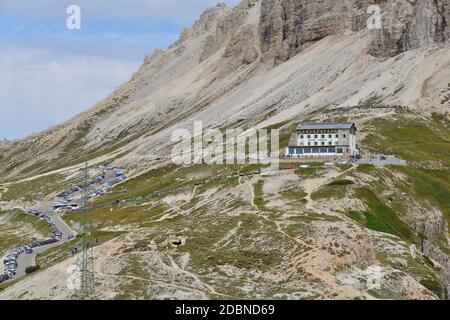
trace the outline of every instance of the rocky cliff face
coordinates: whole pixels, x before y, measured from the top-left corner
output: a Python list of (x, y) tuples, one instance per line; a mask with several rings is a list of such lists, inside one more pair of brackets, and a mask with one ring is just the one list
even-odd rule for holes
[(444, 252), (442, 248), (436, 245), (436, 243), (439, 239), (443, 239), (444, 243), (450, 243), (448, 236), (448, 224), (443, 215), (439, 210), (433, 209), (425, 212), (421, 212), (421, 217), (416, 217), (415, 228), (419, 234), (423, 235), (419, 247), (420, 251), (426, 256), (432, 258), (436, 268), (440, 270), (445, 299), (450, 299), (450, 259), (448, 253)]
[(447, 0), (417, 0), (413, 1), (399, 0), (393, 1), (380, 1), (383, 9), (386, 13), (383, 17), (383, 29), (373, 31), (373, 40), (369, 51), (376, 56), (393, 56), (405, 51), (435, 43), (444, 42), (450, 38), (450, 31), (449, 27), (450, 17), (450, 2)]
[(446, 41), (450, 36), (449, 24), (450, 6), (448, 0), (424, 0), (418, 1), (396, 0), (354, 0), (332, 1), (296, 0), (283, 0), (279, 1), (263, 0), (262, 5), (260, 25), (260, 34), (261, 44), (266, 57), (275, 59), (275, 63), (281, 63), (294, 56), (310, 44), (327, 36), (340, 34), (348, 32), (357, 32), (367, 28), (367, 21), (372, 15), (367, 13), (368, 5), (378, 5), (380, 8), (382, 29), (367, 30), (372, 40), (369, 50), (372, 55), (380, 57), (393, 56), (410, 49), (416, 48), (433, 43)]

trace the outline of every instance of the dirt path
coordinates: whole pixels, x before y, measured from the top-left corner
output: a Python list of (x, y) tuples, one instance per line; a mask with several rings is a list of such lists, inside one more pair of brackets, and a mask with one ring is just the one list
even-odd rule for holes
[(344, 175), (354, 169), (353, 164), (352, 167), (344, 171), (339, 171), (335, 169), (326, 173), (323, 175), (317, 178), (303, 180), (302, 186), (304, 190), (307, 195), (305, 198), (307, 201), (306, 208), (312, 210), (316, 212), (319, 211), (311, 205), (315, 202), (311, 197), (312, 193), (318, 190), (332, 180), (342, 175)]
[(251, 189), (252, 198), (251, 201), (252, 206), (258, 213), (258, 215), (268, 222), (271, 223), (275, 224), (276, 228), (276, 231), (280, 233), (287, 238), (307, 248), (311, 249), (315, 248), (303, 240), (299, 238), (293, 237), (288, 234), (284, 231), (283, 231), (281, 226), (279, 222), (274, 220), (272, 220), (264, 214), (264, 212), (261, 213), (260, 209), (254, 204), (255, 196), (254, 187), (252, 183), (251, 183), (253, 179), (245, 183), (247, 183)]
[[(108, 245), (105, 252), (96, 258), (95, 264), (95, 268), (96, 272), (99, 276), (108, 277), (113, 277), (119, 279), (130, 279), (157, 283), (162, 284), (176, 288), (190, 291), (194, 291), (198, 293), (205, 299), (209, 299), (207, 295), (208, 293), (220, 296), (227, 298), (233, 298), (233, 297), (221, 294), (216, 292), (214, 288), (202, 281), (199, 276), (183, 269), (178, 265), (170, 255), (166, 255), (170, 261), (170, 265), (166, 264), (159, 256), (158, 259), (159, 263), (170, 272), (182, 273), (194, 279), (198, 283), (206, 288), (209, 291), (207, 292), (188, 286), (179, 285), (173, 283), (151, 278), (143, 278), (135, 276), (127, 275), (115, 275), (103, 272), (102, 267), (109, 257), (117, 253), (120, 249), (122, 245), (121, 243), (117, 242)], [(130, 235), (128, 235), (124, 238), (131, 241)]]
[[(178, 265), (173, 259), (170, 255), (165, 255), (168, 257), (171, 264), (169, 267), (173, 269), (174, 271), (182, 273), (192, 278), (199, 283), (208, 289), (210, 294), (212, 294), (222, 296), (228, 298), (234, 298), (231, 296), (219, 293), (211, 286), (203, 281), (202, 281), (198, 275), (183, 269), (178, 266)], [(162, 259), (160, 263), (163, 263)]]
[(209, 299), (206, 292), (193, 288), (186, 286), (178, 285), (173, 283), (167, 282), (165, 282), (161, 280), (150, 278), (143, 278), (134, 276), (120, 275), (107, 274), (102, 272), (100, 272), (97, 274), (106, 278), (108, 277), (112, 278), (121, 279), (126, 279), (137, 280), (147, 282), (152, 282), (160, 284), (165, 286), (172, 287), (183, 290), (192, 291), (196, 292), (201, 295), (203, 299), (207, 300)]

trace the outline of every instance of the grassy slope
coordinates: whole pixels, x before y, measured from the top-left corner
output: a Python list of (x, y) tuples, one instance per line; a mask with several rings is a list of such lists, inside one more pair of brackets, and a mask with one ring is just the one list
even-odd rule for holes
[[(370, 150), (383, 151), (383, 146), (391, 146), (390, 151), (410, 161), (411, 165), (404, 168), (391, 167), (387, 169), (392, 172), (400, 171), (406, 174), (412, 180), (409, 189), (405, 189), (408, 193), (427, 202), (437, 205), (448, 215), (448, 191), (448, 171), (427, 169), (425, 165), (428, 161), (440, 162), (442, 166), (449, 166), (446, 157), (449, 153), (448, 131), (443, 123), (434, 118), (429, 120), (416, 120), (408, 114), (406, 122), (401, 114), (397, 118), (389, 119), (378, 119), (371, 121), (369, 125), (373, 133), (368, 135), (365, 140), (361, 142), (362, 146)], [(396, 207), (390, 205), (388, 199), (381, 195), (377, 186), (360, 187), (342, 179), (330, 184), (313, 195), (313, 199), (317, 200), (332, 197), (340, 198), (348, 194), (348, 190), (354, 190), (354, 196), (364, 201), (369, 209), (365, 212), (351, 212), (348, 214), (368, 228), (396, 235), (405, 240), (414, 243), (418, 242), (418, 237), (403, 220), (403, 212)], [(118, 200), (132, 196), (142, 195), (157, 191), (166, 190), (184, 184), (190, 184), (201, 179), (191, 177), (197, 173), (202, 173), (211, 176), (222, 174), (230, 171), (230, 167), (220, 166), (214, 166), (214, 172), (210, 172), (210, 167), (197, 167), (180, 169), (172, 166), (149, 172), (120, 186), (129, 190), (126, 194), (111, 194), (100, 201), (109, 201)], [(129, 223), (138, 223), (149, 226), (154, 224), (153, 220), (159, 218), (167, 207), (148, 207), (116, 208), (112, 213), (100, 208), (93, 210), (94, 222), (102, 226)], [(254, 203), (262, 212), (266, 203), (262, 193), (263, 180), (254, 185)], [(303, 178), (309, 178), (321, 174), (321, 169), (313, 168), (298, 170), (298, 174)], [(356, 172), (372, 175), (378, 173), (378, 169), (370, 165), (361, 165), (356, 168)], [(294, 190), (283, 195), (287, 200), (297, 198), (300, 202), (304, 195), (301, 190)], [(413, 148), (421, 148), (420, 152), (412, 152)], [(76, 221), (79, 217), (73, 215), (70, 219)], [(173, 219), (174, 224), (181, 218), (177, 217)], [(284, 138), (290, 134), (282, 133)], [(235, 170), (234, 166), (231, 171)]]
[[(0, 223), (0, 256), (3, 256), (6, 252), (8, 250), (21, 245), (31, 242), (40, 238), (32, 235), (35, 233), (44, 237), (50, 235), (51, 230), (47, 224), (43, 220), (25, 213), (19, 210), (15, 210), (13, 211), (4, 211), (0, 212), (0, 219), (2, 219), (2, 223)], [(20, 234), (16, 234), (18, 229), (21, 230), (26, 230), (27, 232)]]
[[(189, 269), (207, 278), (211, 271), (220, 272), (220, 266), (228, 264), (246, 271), (255, 267), (262, 270), (278, 266), (284, 260), (278, 253), (266, 249), (274, 246), (293, 245), (289, 240), (274, 232), (274, 225), (251, 214), (241, 214), (237, 216), (227, 216), (221, 212), (202, 207), (194, 210), (191, 215), (173, 214), (173, 209), (160, 202), (163, 197), (153, 199), (152, 203), (136, 206), (106, 208), (100, 207), (92, 209), (91, 215), (96, 232), (103, 242), (121, 234), (101, 233), (100, 228), (133, 224), (141, 228), (150, 228), (156, 230), (143, 240), (146, 244), (152, 240), (163, 244), (168, 230), (185, 234), (190, 238), (186, 246), (182, 247), (181, 253), (189, 253), (191, 257)], [(428, 125), (414, 125), (414, 121), (407, 122), (402, 119), (385, 120), (379, 119), (371, 123), (372, 128), (377, 128), (373, 136), (369, 135), (362, 143), (366, 147), (378, 151), (385, 145), (393, 145), (393, 152), (413, 162), (411, 166), (404, 168), (387, 168), (390, 172), (401, 171), (411, 179), (411, 184), (406, 192), (423, 200), (437, 205), (448, 214), (448, 171), (443, 170), (429, 169), (424, 165), (425, 161), (440, 161), (444, 167), (449, 165), (442, 157), (448, 153), (448, 138), (443, 122), (433, 119), (431, 126), (437, 125), (438, 133), (428, 129)], [(98, 202), (108, 202), (175, 188), (184, 185), (188, 187), (199, 181), (226, 174), (253, 170), (256, 166), (199, 166), (187, 168), (170, 166), (153, 170), (120, 185), (109, 194), (101, 198)], [(342, 197), (349, 190), (356, 190), (355, 195), (366, 203), (369, 209), (365, 212), (350, 212), (349, 215), (362, 224), (371, 229), (394, 234), (409, 242), (417, 242), (417, 237), (402, 220), (402, 212), (394, 206), (377, 190), (378, 186), (373, 185), (362, 188), (341, 179), (325, 187), (325, 194), (318, 194), (316, 199), (332, 197)], [(193, 208), (200, 200), (199, 195), (213, 188), (237, 185), (237, 178), (230, 179), (218, 182), (211, 182), (206, 185), (198, 187), (195, 197), (181, 208), (181, 210)], [(72, 244), (51, 251), (37, 258), (44, 266), (48, 266), (64, 258)], [(262, 212), (266, 203), (262, 189), (263, 180), (254, 185), (254, 203)], [(301, 201), (305, 195), (302, 190), (286, 190), (283, 195), (287, 202), (294, 200)], [(243, 293), (236, 288), (243, 285), (242, 279), (238, 278), (225, 285), (228, 293), (238, 296)], [(309, 178), (322, 174), (321, 169), (312, 168), (297, 171), (302, 178)], [(237, 227), (239, 231), (238, 236), (233, 237), (231, 243), (223, 248), (215, 246)], [(360, 165), (355, 170), (360, 173), (375, 175), (379, 174), (378, 169), (368, 165)], [(242, 210), (252, 204), (236, 200), (231, 204), (224, 205), (223, 209), (238, 208)], [(66, 215), (66, 220), (70, 223), (80, 222), (82, 218), (81, 213)], [(424, 152), (416, 155), (410, 152), (411, 146), (424, 146)], [(138, 267), (129, 269), (128, 274), (135, 272), (142, 273), (142, 265)], [(167, 220), (157, 221), (166, 213), (172, 214)], [(259, 246), (253, 242), (255, 238), (264, 242)], [(419, 132), (415, 134), (407, 133), (417, 127)], [(382, 142), (374, 136), (382, 134), (383, 138)], [(283, 132), (282, 136), (285, 141), (289, 134)], [(240, 222), (246, 228), (238, 228)], [(399, 133), (396, 127), (402, 128)], [(119, 192), (125, 188), (127, 192)], [(428, 277), (425, 281), (431, 281)], [(438, 140), (430, 143), (434, 139)]]
[[(360, 164), (354, 172), (379, 177), (386, 174), (391, 176), (396, 173), (406, 174), (409, 183), (397, 186), (401, 191), (406, 193), (422, 203), (426, 207), (435, 206), (439, 208), (450, 223), (450, 131), (448, 125), (448, 117), (434, 115), (428, 119), (403, 111), (398, 111), (393, 118), (377, 118), (366, 123), (363, 130), (371, 132), (360, 143), (361, 148), (375, 152), (390, 152), (409, 161), (409, 165), (405, 167), (390, 166), (381, 171), (372, 165)], [(412, 239), (410, 232), (406, 230), (404, 226), (400, 227), (401, 215), (406, 213), (398, 205), (395, 209), (389, 206), (390, 200), (380, 195), (385, 190), (393, 190), (393, 186), (388, 184), (390, 180), (379, 179), (379, 183), (358, 190), (356, 197), (364, 201), (374, 214), (365, 216), (368, 225), (378, 230), (396, 234), (406, 239)], [(341, 197), (348, 193), (348, 187), (335, 185), (329, 185), (316, 192), (313, 196), (316, 200), (323, 198)], [(396, 226), (388, 225), (393, 222)]]
[(410, 185), (404, 187), (404, 191), (415, 196), (423, 202), (436, 206), (442, 211), (450, 224), (450, 130), (448, 126), (448, 117), (433, 115), (431, 119), (423, 120), (418, 117), (414, 118), (399, 115), (393, 119), (376, 119), (369, 124), (376, 129), (374, 133), (368, 136), (362, 141), (363, 145), (371, 149), (380, 150), (388, 146), (393, 153), (402, 157), (410, 162), (409, 167), (392, 167), (391, 169), (405, 174), (409, 177)]
[(426, 120), (410, 114), (400, 114), (392, 119), (381, 118), (370, 121), (369, 126), (373, 128), (373, 132), (362, 141), (362, 145), (372, 151), (379, 152), (390, 151), (406, 160), (416, 163), (420, 163), (426, 161), (436, 161), (443, 164), (448, 168), (450, 164), (450, 130), (442, 120), (436, 116)]
[(408, 241), (414, 242), (415, 238), (413, 233), (409, 227), (402, 221), (396, 212), (377, 197), (370, 189), (364, 188), (358, 188), (356, 191), (356, 197), (364, 200), (370, 210), (364, 213), (366, 220), (366, 226), (370, 229), (382, 232), (391, 233), (400, 237)]
[[(279, 267), (284, 260), (281, 254), (287, 250), (270, 250), (270, 248), (284, 246), (294, 246), (290, 239), (282, 236), (277, 232), (274, 224), (251, 214), (227, 215), (213, 209), (195, 210), (189, 215), (175, 214), (171, 209), (160, 204), (160, 197), (150, 204), (136, 206), (105, 208), (95, 208), (90, 212), (96, 229), (133, 224), (144, 230), (150, 228), (153, 232), (144, 232), (146, 236), (134, 245), (127, 257), (127, 268), (122, 270), (118, 275), (151, 278), (146, 264), (134, 253), (144, 249), (152, 241), (159, 244), (157, 250), (170, 254), (174, 259), (186, 253), (190, 258), (188, 270), (197, 274), (204, 280), (212, 284), (218, 275), (224, 277), (222, 269), (223, 265), (229, 265), (244, 271), (255, 270), (264, 271)], [(190, 177), (190, 182), (199, 180), (195, 173), (204, 173), (209, 170), (207, 176), (212, 177), (220, 175), (232, 168), (218, 167), (211, 171), (209, 167), (183, 168), (185, 169), (169, 168), (155, 170), (132, 180), (127, 185), (127, 196), (153, 191), (155, 182), (174, 181), (181, 182)], [(368, 201), (375, 204), (369, 214), (377, 217), (389, 226), (388, 232), (397, 233), (406, 239), (410, 236), (409, 231), (393, 213), (370, 194)], [(232, 295), (234, 297), (245, 297), (245, 293), (240, 288), (249, 283), (255, 286), (258, 281), (237, 277), (219, 285), (220, 292)], [(212, 188), (238, 185), (237, 179), (228, 179), (199, 187), (194, 198), (187, 204), (179, 208), (182, 210), (190, 208), (197, 204), (201, 195)], [(182, 234), (188, 237), (187, 244), (178, 251), (172, 250), (164, 244), (168, 234)], [(254, 185), (254, 204), (265, 212), (265, 203), (263, 187), (264, 177)], [(128, 283), (123, 286), (123, 297), (136, 297), (136, 292), (140, 292), (146, 296), (145, 284)], [(67, 254), (69, 247), (64, 250), (49, 254), (39, 259), (45, 266), (60, 260), (59, 254)], [(299, 201), (306, 195), (300, 190), (291, 190), (283, 195), (289, 201), (295, 196)], [(347, 180), (338, 180), (329, 185), (330, 188), (346, 188), (353, 185)], [(70, 223), (81, 221), (82, 215), (78, 213), (67, 215), (65, 219)], [(278, 283), (271, 290), (289, 292), (287, 284)], [(236, 208), (243, 209), (250, 203), (235, 201)], [(172, 211), (172, 216), (166, 220), (158, 221), (162, 216)], [(291, 227), (287, 232), (294, 236), (299, 232)], [(373, 221), (368, 221), (368, 227), (373, 227)], [(307, 217), (311, 219), (323, 219), (324, 217)], [(222, 206), (228, 209), (234, 205)], [(391, 219), (397, 219), (393, 224)]]
[[(143, 230), (154, 230), (154, 232), (145, 231), (141, 233), (144, 238), (134, 244), (127, 258), (128, 267), (118, 274), (126, 276), (152, 277), (146, 272), (147, 265), (134, 255), (153, 241), (158, 244), (158, 250), (169, 253), (176, 258), (184, 253), (189, 254), (190, 260), (188, 270), (197, 273), (208, 282), (216, 278), (210, 274), (214, 272), (222, 274), (221, 266), (230, 265), (243, 270), (251, 270), (255, 268), (262, 271), (274, 268), (284, 261), (279, 249), (269, 249), (288, 245), (291, 240), (285, 239), (274, 231), (274, 225), (253, 214), (241, 214), (234, 216), (223, 214), (222, 210), (245, 209), (246, 205), (251, 208), (250, 203), (246, 203), (230, 194), (230, 203), (221, 205), (220, 210), (201, 207), (187, 215), (181, 214), (169, 207), (161, 204), (162, 197), (152, 199), (152, 203), (135, 206), (130, 203), (127, 207), (117, 206), (110, 208), (97, 207), (90, 211), (95, 230), (107, 227), (133, 225)], [(168, 187), (176, 184), (199, 181), (231, 173), (253, 171), (256, 166), (203, 166), (180, 169), (172, 166), (149, 172), (134, 179), (125, 184), (128, 189), (127, 196), (146, 194), (161, 185)], [(192, 209), (200, 200), (204, 200), (208, 192), (213, 189), (217, 192), (239, 184), (236, 177), (216, 181), (212, 181), (204, 185), (197, 187), (194, 198), (181, 206), (179, 210)], [(164, 244), (168, 234), (185, 234), (189, 240), (178, 252), (172, 250)], [(244, 293), (238, 288), (244, 284), (242, 279), (238, 277), (222, 284), (222, 290), (236, 297), (244, 297)], [(39, 259), (45, 266), (60, 260), (61, 255), (66, 255), (68, 247), (61, 251), (55, 252)], [(127, 284), (122, 293), (129, 298), (145, 289), (141, 284)], [(83, 219), (80, 212), (63, 217), (70, 224), (79, 222)], [(124, 195), (115, 194), (107, 197), (109, 200), (123, 197)], [(157, 220), (167, 214), (171, 215), (163, 220)], [(295, 243), (291, 243), (289, 248), (295, 248)], [(235, 236), (229, 233), (236, 229)], [(198, 173), (205, 177), (199, 179)], [(262, 281), (259, 285), (266, 286)]]
[(76, 183), (74, 181), (68, 182), (64, 182), (64, 176), (60, 174), (51, 174), (53, 175), (46, 176), (36, 179), (29, 181), (14, 183), (8, 186), (8, 190), (1, 195), (1, 200), (16, 200), (31, 201), (41, 199), (46, 196), (50, 194), (64, 189)]
[[(386, 233), (393, 234), (410, 243), (418, 243), (423, 235), (417, 233), (403, 221), (408, 212), (408, 205), (400, 193), (403, 193), (417, 201), (425, 208), (436, 207), (441, 210), (450, 225), (450, 132), (448, 115), (434, 115), (430, 118), (425, 119), (405, 111), (396, 113), (394, 117), (386, 118), (377, 118), (366, 123), (363, 129), (370, 132), (360, 144), (363, 149), (373, 152), (390, 152), (409, 161), (409, 165), (405, 167), (389, 166), (382, 169), (371, 165), (361, 164), (351, 174), (358, 178), (358, 174), (370, 175), (377, 181), (363, 187), (359, 185), (347, 185), (336, 182), (326, 186), (312, 195), (315, 200), (353, 196), (363, 201), (369, 209), (364, 212), (349, 211), (348, 216), (367, 228)], [(422, 284), (437, 295), (441, 296), (443, 287), (435, 273), (430, 273), (425, 266), (414, 263), (415, 267), (411, 270), (416, 272)], [(448, 245), (443, 236), (438, 236), (434, 242), (445, 252), (450, 252)], [(407, 182), (398, 181), (392, 184), (398, 174), (404, 174), (407, 178)], [(385, 196), (384, 191), (395, 191), (392, 196)]]
[[(54, 264), (65, 260), (70, 257), (71, 250), (75, 247), (82, 248), (82, 235), (78, 235), (76, 239), (72, 241), (67, 242), (62, 245), (51, 248), (40, 254), (36, 258), (36, 264), (40, 266), (40, 271)], [(96, 238), (98, 241), (98, 246), (108, 241), (121, 235), (123, 233), (117, 232), (108, 232), (94, 231), (91, 235), (92, 242), (92, 246), (94, 249), (97, 245)]]

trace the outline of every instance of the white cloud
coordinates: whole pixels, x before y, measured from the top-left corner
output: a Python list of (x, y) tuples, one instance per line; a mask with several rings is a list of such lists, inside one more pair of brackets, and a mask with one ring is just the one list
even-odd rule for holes
[[(116, 87), (129, 79), (139, 66), (145, 53), (150, 53), (154, 47), (165, 47), (177, 37), (174, 27), (190, 26), (205, 8), (215, 5), (218, 0), (41, 0), (0, 0), (0, 138), (18, 138), (53, 126), (90, 107), (107, 95)], [(66, 8), (72, 4), (80, 5), (82, 12), (82, 22), (93, 23), (97, 29), (93, 31), (82, 32), (79, 37), (70, 35), (65, 31), (56, 31), (51, 28), (66, 20)], [(238, 0), (226, 0), (227, 4), (234, 5)], [(139, 24), (138, 28), (133, 29), (134, 24)]]
[[(219, 2), (218, 0), (114, 0), (33, 0), (32, 4), (29, 0), (2, 0), (0, 3), (0, 12), (4, 12), (15, 15), (26, 16), (31, 19), (39, 20), (56, 19), (65, 16), (66, 8), (70, 5), (75, 4), (81, 7), (82, 13), (85, 19), (91, 19), (96, 20), (101, 19), (127, 21), (131, 19), (136, 21), (152, 23), (152, 20), (158, 20), (173, 21), (178, 23), (187, 24), (191, 22), (198, 17), (199, 13), (205, 8), (213, 6)], [(225, 0), (224, 2), (230, 5), (236, 4), (239, 0)]]
[(45, 129), (73, 116), (91, 106), (106, 96), (119, 84), (127, 81), (133, 72), (138, 68), (140, 61), (122, 59), (104, 58), (92, 55), (67, 55), (54, 59), (54, 52), (49, 52), (44, 49), (15, 46), (5, 50), (3, 44), (0, 48), (0, 138), (17, 138), (41, 130)]

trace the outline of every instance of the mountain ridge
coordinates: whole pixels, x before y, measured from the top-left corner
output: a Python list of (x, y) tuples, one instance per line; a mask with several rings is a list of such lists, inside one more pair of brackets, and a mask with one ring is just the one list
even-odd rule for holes
[[(221, 3), (205, 11), (190, 29), (185, 29), (177, 40), (166, 50), (158, 49), (144, 59), (144, 63), (128, 82), (122, 85), (108, 97), (93, 107), (62, 124), (19, 141), (1, 145), (2, 156), (0, 162), (9, 163), (0, 170), (9, 179), (16, 175), (23, 177), (53, 169), (51, 163), (60, 162), (57, 168), (82, 162), (81, 153), (102, 155), (118, 150), (129, 144), (128, 150), (134, 149), (139, 141), (144, 141), (165, 128), (176, 126), (195, 115), (201, 119), (209, 110), (216, 112), (217, 104), (233, 106), (240, 103), (240, 99), (233, 101), (232, 96), (239, 96), (244, 87), (251, 88), (251, 82), (262, 78), (267, 73), (289, 82), (288, 68), (283, 68), (282, 63), (310, 72), (301, 62), (303, 56), (310, 61), (316, 74), (310, 76), (322, 85), (311, 88), (305, 77), (297, 76), (301, 84), (290, 84), (284, 93), (276, 93), (284, 84), (267, 79), (274, 87), (262, 86), (254, 101), (260, 100), (258, 109), (254, 111), (255, 103), (242, 105), (241, 119), (251, 117), (264, 118), (264, 110), (283, 101), (283, 105), (271, 110), (275, 118), (285, 122), (279, 112), (295, 117), (295, 112), (283, 110), (298, 104), (298, 113), (313, 102), (316, 108), (333, 105), (356, 104), (365, 99), (379, 95), (381, 99), (424, 109), (423, 105), (440, 105), (444, 88), (435, 79), (445, 79), (448, 75), (449, 58), (445, 51), (448, 46), (448, 20), (449, 8), (444, 1), (409, 2), (402, 0), (374, 1), (347, 0), (343, 2), (324, 1), (316, 5), (310, 0), (297, 1), (245, 0), (232, 9)], [(387, 79), (397, 77), (390, 83), (396, 88), (384, 91), (379, 82), (371, 91), (364, 81), (353, 81), (353, 87), (362, 87), (366, 96), (346, 90), (354, 76), (375, 65)], [(376, 4), (387, 11), (384, 19), (391, 22), (381, 30), (364, 30), (368, 4)], [(405, 78), (402, 72), (414, 72), (414, 68), (422, 68), (429, 76), (416, 73), (418, 80), (407, 85), (399, 83)], [(399, 28), (411, 42), (404, 40), (387, 41)], [(232, 118), (207, 125), (228, 126), (241, 120)], [(311, 50), (318, 54), (325, 53), (323, 61), (318, 58), (316, 65), (310, 54)], [(382, 58), (372, 52), (375, 47), (385, 52)], [(386, 49), (398, 44), (403, 43), (398, 51)], [(365, 76), (375, 85), (374, 73)], [(140, 156), (129, 156), (126, 160), (144, 159)], [(337, 94), (329, 95), (333, 87), (338, 89)], [(274, 71), (280, 65), (284, 75)], [(338, 41), (347, 41), (345, 46), (339, 47)], [(411, 54), (411, 50), (417, 50), (418, 59)], [(417, 95), (416, 90), (424, 91), (424, 97)], [(429, 8), (420, 16), (422, 6)], [(382, 65), (393, 65), (393, 71)], [(328, 59), (336, 59), (334, 64), (329, 64)], [(403, 15), (393, 19), (400, 10)], [(436, 55), (434, 61), (426, 55)], [(348, 8), (357, 8), (351, 14)], [(270, 34), (269, 29), (279, 30)], [(409, 62), (416, 66), (410, 69)], [(425, 62), (430, 67), (421, 67)], [(70, 158), (66, 152), (74, 153)]]

